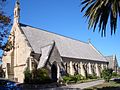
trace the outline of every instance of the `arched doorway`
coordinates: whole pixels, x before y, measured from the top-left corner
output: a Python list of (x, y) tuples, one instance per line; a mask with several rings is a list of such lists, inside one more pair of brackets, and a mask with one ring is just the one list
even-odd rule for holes
[(53, 81), (53, 82), (57, 82), (57, 81), (59, 77), (58, 73), (59, 75), (59, 68), (56, 62), (54, 62), (51, 67), (51, 77)]

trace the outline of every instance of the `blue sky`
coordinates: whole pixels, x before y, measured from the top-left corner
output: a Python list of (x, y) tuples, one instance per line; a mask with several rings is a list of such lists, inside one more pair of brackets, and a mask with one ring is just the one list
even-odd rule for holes
[[(116, 34), (112, 36), (110, 34), (110, 29), (108, 25), (107, 30), (107, 36), (102, 38), (100, 32), (99, 34), (96, 28), (96, 32), (92, 32), (92, 30), (88, 30), (87, 25), (88, 27), (88, 24), (85, 17), (84, 19), (83, 16), (84, 13), (79, 12), (81, 8), (80, 4), (80, 0), (20, 0), (21, 13), (20, 16), (20, 22), (26, 24), (39, 28), (40, 28), (53, 32), (66, 36), (86, 42), (90, 39), (92, 44), (104, 55), (107, 56), (114, 54), (116, 54), (120, 66), (120, 45), (120, 32), (119, 27), (120, 29), (120, 22), (118, 22), (118, 25)], [(6, 9), (7, 13), (13, 16), (13, 12), (15, 1), (16, 0), (8, 0), (6, 7)]]

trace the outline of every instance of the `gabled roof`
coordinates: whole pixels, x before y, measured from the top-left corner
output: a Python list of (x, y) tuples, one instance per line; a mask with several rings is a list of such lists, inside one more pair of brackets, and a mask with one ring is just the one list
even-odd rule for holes
[(50, 54), (50, 52), (53, 46), (53, 44), (50, 44), (46, 46), (41, 48), (42, 54), (37, 68), (41, 68), (45, 66), (46, 62), (47, 61)]
[(35, 53), (41, 53), (40, 48), (45, 46), (52, 42), (53, 41), (55, 41), (57, 47), (59, 51), (61, 56), (64, 57), (74, 58), (83, 59), (93, 60), (102, 61), (106, 62), (106, 60), (103, 56), (103, 55), (98, 52), (91, 44), (85, 43), (78, 40), (73, 39), (60, 35), (53, 33), (40, 29), (34, 28), (28, 25), (20, 24), (20, 26), (25, 35), (29, 42)]
[(112, 55), (110, 56), (105, 56), (106, 59), (109, 63), (108, 67), (111, 68), (115, 68), (113, 67), (118, 66), (118, 62), (117, 61), (116, 56)]

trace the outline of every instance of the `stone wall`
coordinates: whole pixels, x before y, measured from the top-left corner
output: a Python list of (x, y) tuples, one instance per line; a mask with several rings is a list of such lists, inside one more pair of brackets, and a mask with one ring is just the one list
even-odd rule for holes
[(86, 76), (86, 74), (91, 74), (96, 73), (97, 76), (100, 76), (101, 71), (105, 68), (107, 68), (107, 62), (96, 61), (83, 59), (76, 59), (72, 58), (62, 57), (62, 58), (64, 62), (65, 68), (67, 73), (73, 75), (76, 73), (78, 73), (84, 76)]
[(18, 28), (19, 29), (16, 29), (14, 30), (15, 34), (15, 43), (14, 58), (14, 78), (18, 78), (18, 82), (23, 82), (24, 77), (24, 73), (23, 73), (25, 69), (26, 65), (27, 67), (26, 63), (28, 59), (30, 56), (30, 54), (32, 50), (29, 46), (29, 44), (25, 36), (22, 31)]
[[(11, 36), (10, 36), (11, 38), (10, 39), (13, 43), (14, 48), (11, 50), (7, 52), (6, 56), (2, 56), (4, 57), (2, 58), (4, 71), (6, 71), (6, 64), (9, 63), (11, 64), (11, 68), (13, 65), (13, 74), (14, 72), (13, 76), (15, 80), (18, 80), (18, 82), (23, 82), (24, 76), (23, 72), (24, 72), (26, 66), (27, 66), (26, 64), (27, 60), (30, 56), (30, 54), (32, 50), (25, 36), (21, 30), (20, 29), (18, 25), (13, 25), (11, 32)], [(11, 54), (12, 52), (14, 56), (11, 56)], [(6, 77), (7, 75), (9, 73), (6, 73)], [(8, 78), (7, 76), (6, 78)]]
[(50, 53), (48, 62), (47, 63), (47, 68), (49, 68), (50, 78), (51, 76), (52, 71), (51, 68), (53, 64), (56, 64), (57, 72), (57, 77), (59, 81), (60, 77), (61, 79), (60, 68), (62, 68), (64, 67), (60, 64), (63, 63), (62, 59), (56, 46), (54, 44), (53, 47)]

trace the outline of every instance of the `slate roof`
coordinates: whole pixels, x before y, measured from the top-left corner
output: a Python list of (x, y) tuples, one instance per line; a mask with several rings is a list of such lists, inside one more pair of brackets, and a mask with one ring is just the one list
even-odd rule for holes
[(108, 66), (110, 68), (114, 68), (114, 63), (113, 56), (107, 56), (105, 57), (109, 63)]
[(78, 40), (73, 39), (60, 35), (50, 32), (40, 29), (35, 28), (28, 25), (20, 24), (20, 26), (25, 35), (29, 42), (35, 53), (41, 53), (41, 52), (40, 48), (45, 46), (49, 44), (54, 41), (55, 41), (57, 47), (61, 56), (64, 57), (75, 58), (79, 59), (83, 59), (94, 60), (107, 62), (103, 55), (96, 50), (91, 44), (85, 43)]
[(109, 68), (113, 68), (113, 70), (115, 66), (118, 66), (118, 63), (116, 59), (116, 56), (112, 55), (110, 56), (105, 56), (105, 57), (109, 63), (108, 66)]

